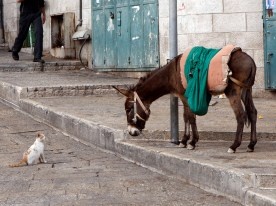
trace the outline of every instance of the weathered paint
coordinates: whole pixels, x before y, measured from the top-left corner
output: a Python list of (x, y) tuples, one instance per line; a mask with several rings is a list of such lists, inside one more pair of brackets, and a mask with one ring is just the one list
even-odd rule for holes
[[(93, 13), (98, 13), (100, 10), (106, 13), (105, 18), (100, 19), (97, 15), (95, 20), (93, 18), (93, 32), (98, 34), (93, 35), (93, 51), (94, 66), (98, 69), (112, 69), (119, 70), (124, 69), (145, 70), (145, 68), (154, 68), (159, 66), (159, 60), (158, 17), (158, 5), (157, 0), (124, 0), (110, 1), (106, 2), (94, 0), (93, 5), (95, 6), (93, 9)], [(114, 18), (110, 18), (111, 7), (114, 12)], [(113, 64), (106, 64), (110, 60), (107, 58), (113, 58)], [(112, 46), (107, 46), (107, 40), (109, 40)], [(105, 45), (105, 50), (98, 48)], [(107, 38), (108, 34), (105, 33), (114, 33)], [(99, 26), (104, 27), (104, 30), (98, 28)], [(101, 38), (100, 42), (97, 38)], [(109, 17), (107, 12), (107, 10), (109, 13)], [(113, 54), (108, 56), (108, 54)]]
[[(276, 16), (275, 18), (276, 7), (274, 10), (274, 15), (269, 17), (266, 10), (264, 5), (264, 33), (264, 43), (265, 53), (264, 51), (265, 59), (265, 88), (268, 89), (276, 89)], [(265, 5), (265, 0), (264, 3)]]

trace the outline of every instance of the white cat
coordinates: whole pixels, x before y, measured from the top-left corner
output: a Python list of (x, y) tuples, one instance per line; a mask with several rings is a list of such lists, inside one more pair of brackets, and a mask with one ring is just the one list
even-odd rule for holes
[(35, 142), (30, 147), (28, 150), (23, 153), (23, 157), (21, 161), (19, 163), (8, 165), (11, 167), (17, 167), (27, 165), (37, 164), (39, 160), (40, 163), (46, 163), (44, 155), (44, 144), (45, 138), (44, 134), (38, 133)]

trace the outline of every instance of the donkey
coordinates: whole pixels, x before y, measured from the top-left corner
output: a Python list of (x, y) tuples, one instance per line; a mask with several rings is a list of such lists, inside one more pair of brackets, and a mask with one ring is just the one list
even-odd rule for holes
[[(139, 135), (145, 127), (146, 122), (149, 118), (150, 114), (150, 107), (151, 103), (160, 97), (167, 94), (173, 94), (180, 98), (183, 103), (184, 109), (183, 118), (184, 116), (184, 135), (180, 143), (189, 150), (195, 149), (199, 136), (196, 123), (196, 115), (192, 113), (187, 103), (187, 100), (184, 96), (185, 89), (181, 83), (180, 70), (180, 61), (182, 54), (180, 54), (169, 62), (168, 64), (153, 71), (144, 77), (141, 77), (136, 85), (128, 89), (114, 87), (117, 91), (126, 97), (125, 106), (129, 134), (133, 136)], [(244, 126), (246, 123), (251, 126), (251, 133), (250, 142), (247, 149), (248, 152), (253, 152), (257, 142), (256, 131), (257, 111), (254, 105), (252, 97), (252, 87), (255, 81), (256, 67), (254, 60), (247, 54), (240, 49), (237, 49), (232, 52), (227, 64), (232, 73), (224, 92), (230, 103), (235, 115), (237, 123), (236, 135), (233, 143), (228, 150), (229, 153), (235, 153), (237, 148), (241, 145)], [(190, 127), (192, 130), (192, 137), (188, 144), (190, 137)]]

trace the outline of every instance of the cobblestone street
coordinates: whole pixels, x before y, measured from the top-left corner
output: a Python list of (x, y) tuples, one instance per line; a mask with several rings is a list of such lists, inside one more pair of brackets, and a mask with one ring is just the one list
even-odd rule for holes
[[(0, 170), (1, 174), (0, 179), (0, 205), (72, 205), (230, 205), (240, 205), (223, 198), (225, 197), (215, 196), (193, 186), (187, 184), (151, 171), (135, 164), (124, 160), (114, 155), (80, 143), (48, 126), (36, 121), (24, 114), (2, 104), (0, 104), (1, 116), (0, 115), (1, 143), (1, 152), (0, 157), (1, 163)], [(19, 161), (23, 153), (34, 141), (37, 131), (41, 131), (47, 136), (45, 155), (48, 164), (41, 164), (16, 168), (8, 168), (9, 164)]]

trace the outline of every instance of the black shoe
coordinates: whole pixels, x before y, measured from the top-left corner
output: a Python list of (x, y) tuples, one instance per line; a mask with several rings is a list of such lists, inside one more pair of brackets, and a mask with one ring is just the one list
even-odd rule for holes
[(39, 58), (34, 58), (33, 62), (45, 63), (45, 61), (43, 59)]
[(18, 53), (13, 51), (12, 54), (12, 58), (17, 61), (19, 60), (19, 56)]

